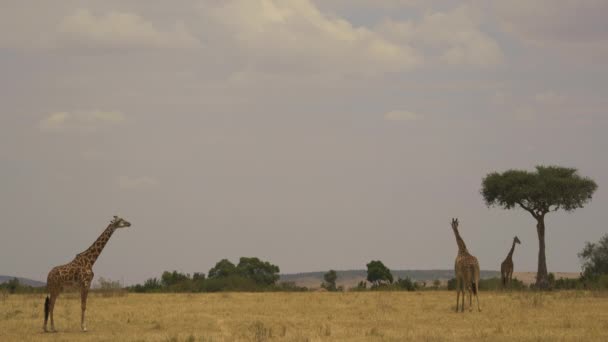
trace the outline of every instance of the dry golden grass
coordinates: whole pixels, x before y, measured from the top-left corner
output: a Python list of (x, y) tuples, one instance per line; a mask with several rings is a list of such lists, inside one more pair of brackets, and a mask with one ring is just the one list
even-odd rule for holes
[(268, 293), (171, 294), (131, 294), (121, 297), (90, 296), (88, 307), (88, 333), (79, 332), (80, 306), (78, 297), (74, 294), (63, 295), (58, 299), (55, 316), (58, 333), (42, 333), (44, 295), (12, 295), (0, 302), (0, 341), (323, 341), (327, 340), (346, 341), (555, 341), (608, 341), (608, 295), (590, 292), (510, 293), (482, 292), (480, 297), (483, 312), (454, 313), (455, 293), (442, 291), (428, 292)]

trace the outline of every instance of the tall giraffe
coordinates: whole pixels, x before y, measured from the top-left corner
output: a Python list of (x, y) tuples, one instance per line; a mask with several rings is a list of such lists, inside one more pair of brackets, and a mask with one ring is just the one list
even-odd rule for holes
[(48, 318), (50, 313), (51, 331), (55, 332), (54, 319), (54, 310), (56, 299), (65, 286), (77, 286), (81, 292), (81, 327), (82, 331), (86, 331), (85, 314), (87, 297), (94, 274), (92, 268), (95, 262), (104, 248), (106, 244), (116, 229), (128, 227), (132, 225), (124, 219), (115, 216), (108, 226), (92, 245), (86, 250), (78, 254), (70, 263), (55, 267), (49, 272), (47, 280), (47, 290), (50, 296), (47, 296), (45, 300), (45, 309), (44, 332), (48, 331), (47, 326)]
[(455, 273), (456, 281), (457, 299), (456, 312), (458, 312), (459, 306), (459, 299), (461, 291), (462, 293), (462, 312), (464, 312), (465, 288), (466, 288), (469, 294), (469, 307), (472, 312), (472, 294), (474, 294), (476, 298), (478, 307), (478, 311), (481, 311), (478, 296), (480, 272), (479, 265), (477, 258), (469, 253), (466, 246), (459, 233), (458, 228), (458, 219), (453, 218), (451, 224), (453, 230), (455, 235), (458, 248), (458, 253), (455, 262)]
[(512, 258), (514, 252), (515, 244), (522, 244), (516, 235), (513, 240), (512, 246), (505, 260), (501, 264), (501, 278), (503, 287), (507, 287), (506, 286), (511, 283), (514, 266)]

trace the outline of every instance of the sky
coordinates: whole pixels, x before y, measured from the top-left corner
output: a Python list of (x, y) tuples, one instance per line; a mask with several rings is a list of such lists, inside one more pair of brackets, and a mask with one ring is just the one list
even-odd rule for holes
[(596, 241), (607, 232), (608, 130), (608, 2), (603, 0), (567, 1), (302, 0), (56, 1), (0, 0), (0, 219), (0, 274), (44, 280), (50, 268), (66, 263), (91, 244), (116, 214), (132, 222), (132, 227), (116, 231), (93, 268), (96, 276), (134, 284), (169, 270), (206, 273), (219, 259), (254, 255), (278, 265), (283, 273), (364, 268), (369, 260), (381, 260), (391, 269), (451, 269), (458, 249), (449, 223), (452, 217), (460, 218), (460, 231), (471, 253), (478, 257), (481, 268), (498, 270), (516, 234), (522, 242), (514, 254), (515, 271), (536, 271), (538, 248), (534, 219), (524, 211), (486, 207), (479, 192), (484, 175), (513, 168), (533, 170), (535, 165), (557, 165), (577, 168), (580, 175), (594, 179), (599, 187), (590, 204), (572, 213), (551, 213), (547, 218), (547, 262), (549, 271), (581, 271), (577, 254), (587, 241)]

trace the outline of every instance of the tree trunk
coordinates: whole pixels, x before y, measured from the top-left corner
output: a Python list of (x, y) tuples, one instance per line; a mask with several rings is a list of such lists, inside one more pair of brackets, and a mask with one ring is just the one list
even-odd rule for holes
[(546, 263), (545, 250), (545, 232), (544, 215), (537, 218), (537, 231), (539, 242), (538, 267), (537, 272), (536, 287), (540, 289), (547, 289), (549, 286), (548, 275)]

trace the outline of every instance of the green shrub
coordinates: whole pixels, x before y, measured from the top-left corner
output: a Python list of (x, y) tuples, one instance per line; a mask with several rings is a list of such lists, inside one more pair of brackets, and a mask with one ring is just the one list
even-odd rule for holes
[[(480, 279), (479, 284), (479, 291), (494, 291), (503, 289), (502, 282), (500, 278), (494, 277), (495, 278)], [(526, 289), (526, 285), (521, 281), (516, 278), (513, 278), (508, 288), (514, 290), (521, 290)], [(456, 290), (456, 280), (457, 279), (453, 278), (448, 281), (447, 286), (448, 290)]]
[(395, 285), (396, 289), (401, 290), (411, 291), (415, 291), (417, 288), (416, 284), (408, 277), (407, 277), (403, 279), (402, 278), (398, 278), (394, 285)]

